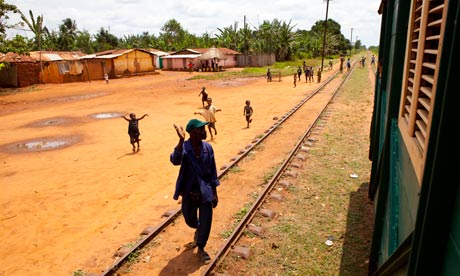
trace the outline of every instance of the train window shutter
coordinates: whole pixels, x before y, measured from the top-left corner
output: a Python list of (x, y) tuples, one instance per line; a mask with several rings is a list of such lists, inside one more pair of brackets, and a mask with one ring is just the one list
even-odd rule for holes
[(432, 112), (439, 66), (447, 6), (448, 1), (413, 0), (409, 22), (408, 39), (406, 50), (405, 68), (403, 82), (399, 121), (398, 122), (404, 141), (407, 146), (419, 178), (422, 174), (425, 161), (425, 156), (431, 124)]

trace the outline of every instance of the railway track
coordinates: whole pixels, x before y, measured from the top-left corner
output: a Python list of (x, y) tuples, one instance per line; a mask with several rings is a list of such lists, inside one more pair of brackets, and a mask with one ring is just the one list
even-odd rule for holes
[[(276, 217), (276, 210), (264, 207), (268, 201), (282, 201), (283, 192), (287, 190), (306, 161), (306, 154), (315, 141), (315, 131), (321, 127), (322, 121), (327, 120), (328, 106), (350, 74), (336, 74), (324, 81), (322, 85), (308, 95), (282, 117), (277, 119), (273, 125), (238, 152), (228, 163), (220, 168), (219, 177), (222, 185), (218, 188), (220, 201), (234, 202), (224, 212), (228, 214), (237, 214), (232, 216), (221, 216), (216, 208), (212, 231), (207, 250), (212, 257), (211, 263), (202, 267), (191, 250), (183, 249), (176, 237), (176, 233), (190, 232), (190, 238), (194, 234), (181, 220), (180, 207), (176, 210), (169, 210), (163, 214), (164, 219), (159, 225), (148, 227), (141, 232), (136, 242), (122, 247), (114, 254), (115, 258), (111, 265), (101, 274), (91, 274), (101, 276), (116, 275), (214, 275), (225, 258), (230, 252), (246, 259), (251, 253), (249, 248), (238, 244), (238, 240), (245, 231), (249, 231), (256, 235), (263, 235), (264, 228), (251, 222), (258, 215), (270, 218)], [(162, 254), (157, 253), (157, 248), (163, 248)], [(169, 248), (168, 254), (164, 254), (164, 248)], [(229, 191), (222, 192), (222, 188)]]

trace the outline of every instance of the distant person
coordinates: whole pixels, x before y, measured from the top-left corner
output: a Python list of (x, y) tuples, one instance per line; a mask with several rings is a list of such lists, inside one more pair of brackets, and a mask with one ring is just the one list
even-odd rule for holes
[(374, 53), (371, 57), (371, 61), (370, 65), (373, 66), (375, 65), (375, 58)]
[(247, 127), (248, 129), (251, 122), (252, 124), (252, 118), (251, 118), (253, 114), (253, 109), (251, 105), (249, 104), (251, 104), (250, 100), (246, 100), (245, 102), (244, 111), (244, 115), (247, 123)]
[(309, 68), (309, 75), (308, 77), (310, 82), (314, 82), (314, 69), (311, 65)]
[(321, 70), (319, 67), (317, 74), (317, 82), (320, 83), (321, 81)]
[(333, 70), (333, 61), (331, 58), (329, 61), (329, 70)]
[(200, 92), (198, 96), (201, 96), (202, 105), (203, 107), (205, 106), (205, 102), (207, 102), (208, 96), (208, 94), (206, 90), (206, 87), (202, 87), (202, 90)]
[(351, 68), (351, 62), (349, 57), (347, 60), (346, 67), (347, 65), (347, 71), (349, 72)]
[(299, 66), (297, 70), (298, 80), (300, 81), (302, 73), (302, 70), (300, 66)]
[(298, 77), (297, 73), (294, 73), (293, 80), (294, 87), (295, 89), (297, 82), (297, 77), (298, 79), (297, 75)]
[(270, 68), (268, 68), (267, 71), (266, 75), (267, 77), (267, 82), (271, 82), (272, 80), (272, 74), (270, 70)]
[(344, 56), (342, 55), (340, 58), (340, 67), (339, 68), (341, 74), (343, 71), (343, 64), (345, 60)]
[(141, 150), (140, 149), (140, 140), (142, 139), (139, 139), (140, 134), (139, 127), (139, 121), (145, 118), (149, 114), (145, 114), (141, 117), (136, 119), (136, 115), (134, 113), (130, 113), (128, 118), (127, 119), (126, 115), (120, 116), (123, 118), (127, 121), (129, 122), (128, 127), (128, 132), (130, 139), (130, 143), (132, 146), (132, 151), (135, 153), (136, 149), (135, 145), (137, 144), (137, 151)]
[(205, 249), (211, 230), (213, 215), (213, 210), (218, 204), (218, 197), (216, 187), (220, 185), (218, 178), (214, 153), (212, 145), (204, 141), (206, 137), (205, 125), (209, 123), (200, 121), (196, 119), (192, 119), (187, 123), (186, 130), (191, 137), (185, 141), (185, 133), (183, 127), (174, 125), (179, 141), (170, 156), (170, 162), (176, 166), (180, 165), (179, 173), (177, 179), (173, 199), (177, 201), (180, 195), (182, 197), (181, 208), (182, 214), (187, 225), (195, 230), (193, 242), (186, 245), (187, 248), (191, 248), (198, 247), (198, 255), (204, 264), (210, 264), (211, 258)]
[(364, 68), (365, 67), (365, 63), (366, 57), (364, 56), (363, 55), (360, 61), (361, 65), (361, 68)]
[(109, 82), (109, 76), (106, 72), (104, 75), (104, 77), (105, 83), (108, 84)]

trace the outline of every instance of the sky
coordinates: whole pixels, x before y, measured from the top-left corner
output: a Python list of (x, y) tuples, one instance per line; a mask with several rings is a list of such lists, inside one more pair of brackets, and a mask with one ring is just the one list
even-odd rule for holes
[[(249, 28), (255, 29), (265, 21), (271, 22), (275, 19), (292, 25), (294, 30), (309, 30), (317, 21), (326, 19), (326, 9), (328, 19), (332, 19), (340, 24), (342, 35), (354, 42), (359, 39), (364, 46), (378, 46), (381, 20), (378, 10), (381, 0), (329, 0), (329, 6), (326, 0), (189, 0), (69, 0), (5, 0), (6, 3), (15, 5), (29, 18), (30, 9), (35, 17), (42, 15), (44, 19), (44, 25), (50, 30), (58, 31), (64, 19), (69, 18), (75, 21), (78, 30), (87, 31), (94, 36), (102, 27), (119, 38), (130, 35), (139, 35), (145, 32), (158, 36), (162, 28), (170, 19), (174, 19), (180, 23), (183, 29), (198, 36), (208, 33), (213, 37), (221, 33), (218, 28), (222, 29), (237, 24), (238, 29), (243, 28), (245, 21)], [(17, 34), (31, 38), (32, 34), (25, 26), (22, 30), (11, 30), (7, 32), (8, 39)], [(22, 21), (17, 15), (10, 14), (9, 24)]]

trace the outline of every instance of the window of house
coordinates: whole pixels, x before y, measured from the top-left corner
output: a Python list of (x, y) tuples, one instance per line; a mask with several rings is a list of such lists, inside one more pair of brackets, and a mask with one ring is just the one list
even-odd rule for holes
[(408, 34), (402, 96), (398, 124), (402, 134), (404, 142), (407, 147), (418, 178), (421, 181), (425, 161), (427, 144), (428, 144), (434, 100), (436, 93), (436, 82), (437, 82), (445, 22), (448, 0), (435, 1), (423, 0), (413, 0), (412, 3)]

